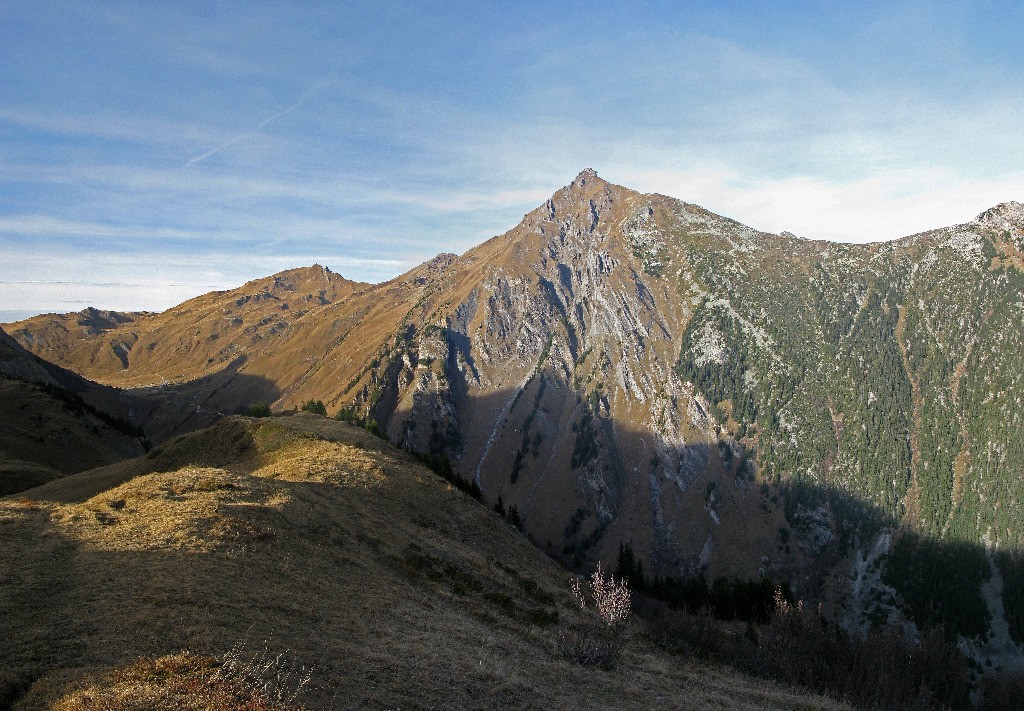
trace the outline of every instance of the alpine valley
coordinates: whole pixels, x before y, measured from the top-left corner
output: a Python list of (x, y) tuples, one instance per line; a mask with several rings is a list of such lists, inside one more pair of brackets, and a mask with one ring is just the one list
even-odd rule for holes
[[(315, 264), (193, 299), (162, 313), (85, 312), (42, 316), (6, 325), (4, 387), (31, 390), (32, 402), (54, 397), (53, 367), (75, 381), (85, 418), (109, 411), (119, 426), (89, 421), (89, 442), (48, 440), (50, 453), (70, 445), (90, 467), (138, 454), (140, 428), (155, 446), (266, 402), (275, 414), (322, 402), (327, 414), (373, 430), (514, 515), (536, 546), (571, 567), (612, 566), (623, 551), (646, 571), (647, 580), (767, 580), (788, 585), (796, 597), (815, 602), (852, 632), (893, 623), (912, 631), (940, 625), (979, 665), (1024, 666), (1024, 204), (999, 204), (968, 222), (886, 242), (843, 244), (765, 233), (679, 200), (613, 185), (587, 169), (507, 232), (461, 254), (443, 254), (384, 284), (356, 283)], [(43, 433), (5, 414), (0, 491), (14, 491), (15, 468), (48, 467), (45, 480), (73, 471), (46, 461), (30, 444)], [(40, 405), (23, 411), (53, 419)]]

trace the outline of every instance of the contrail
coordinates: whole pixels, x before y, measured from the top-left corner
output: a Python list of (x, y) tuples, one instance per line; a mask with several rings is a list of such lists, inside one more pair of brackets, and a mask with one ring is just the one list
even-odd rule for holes
[(309, 99), (312, 95), (312, 91), (305, 94), (295, 103), (281, 112), (277, 113), (262, 121), (252, 129), (218, 145), (205, 153), (201, 155), (191, 159), (184, 164), (182, 168), (186, 168), (222, 151), (253, 135), (259, 130), (275, 120), (295, 110)]

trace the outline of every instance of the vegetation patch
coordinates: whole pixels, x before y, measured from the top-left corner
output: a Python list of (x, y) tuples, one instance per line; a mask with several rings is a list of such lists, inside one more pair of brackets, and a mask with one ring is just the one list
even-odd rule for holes
[(63, 696), (50, 707), (55, 711), (139, 711), (143, 709), (170, 708), (186, 711), (300, 711), (304, 708), (292, 699), (277, 698), (279, 689), (269, 684), (275, 671), (268, 668), (243, 670), (234, 666), (231, 661), (185, 652), (154, 658), (141, 658), (127, 665), (85, 681), (82, 687)]
[[(897, 590), (909, 608), (910, 615), (920, 629), (943, 628), (948, 639), (955, 640), (957, 635), (986, 638), (990, 620), (987, 607), (981, 595), (981, 584), (990, 577), (990, 568), (984, 550), (979, 546), (951, 541), (935, 541), (910, 532), (903, 532), (896, 541), (883, 573), (883, 581)], [(950, 580), (956, 580), (956, 585), (950, 585)]]

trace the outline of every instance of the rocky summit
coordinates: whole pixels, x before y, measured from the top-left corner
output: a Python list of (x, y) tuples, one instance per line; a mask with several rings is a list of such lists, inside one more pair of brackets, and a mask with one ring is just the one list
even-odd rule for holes
[(1020, 658), (1024, 637), (1024, 443), (1020, 437), (1024, 380), (1024, 205), (1006, 202), (970, 221), (888, 242), (840, 244), (765, 233), (674, 198), (630, 191), (585, 170), (510, 230), (459, 256), (444, 254), (384, 284), (352, 283), (320, 266), (290, 271), (192, 300), (162, 313), (44, 315), (4, 327), (26, 349), (98, 383), (124, 389), (133, 399), (132, 417), (157, 442), (210, 424), (261, 400), (280, 412), (319, 400), (328, 414), (362, 424), (479, 488), (486, 503), (511, 511), (538, 546), (571, 565), (610, 560), (626, 545), (652, 576), (785, 580), (800, 596), (821, 601), (852, 630), (889, 622), (920, 629), (937, 624), (974, 646), (976, 657)]

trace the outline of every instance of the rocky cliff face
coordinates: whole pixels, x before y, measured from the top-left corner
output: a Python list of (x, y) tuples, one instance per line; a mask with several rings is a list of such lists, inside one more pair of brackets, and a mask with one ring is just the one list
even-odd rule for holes
[(659, 224), (677, 204), (656, 196), (644, 196), (604, 182), (587, 170), (511, 230), (460, 257), (431, 263), (396, 283), (415, 287), (415, 302), (362, 372), (330, 402), (333, 407), (352, 408), (384, 427), (390, 439), (419, 452), (448, 457), (458, 473), (477, 482), (487, 499), (515, 506), (536, 542), (572, 559), (614, 556), (621, 541), (631, 544), (656, 569), (678, 575), (709, 569), (717, 574), (748, 575), (792, 569), (800, 553), (779, 551), (778, 535), (786, 523), (779, 500), (755, 485), (756, 470), (741, 443), (720, 430), (707, 400), (676, 368), (680, 341), (694, 310), (693, 298), (680, 298), (679, 279), (664, 278), (673, 257)]
[[(1019, 641), (1024, 639), (1024, 581), (1015, 551), (1024, 548), (1021, 423), (1024, 294), (1024, 207), (1012, 202), (990, 209), (971, 222), (886, 243), (843, 245), (763, 233), (689, 204), (608, 184), (588, 169), (509, 231), (460, 256), (443, 255), (389, 282), (372, 286), (347, 282), (319, 267), (290, 272), (189, 302), (162, 315), (124, 316), (124, 322), (59, 335), (60, 318), (40, 318), (14, 325), (11, 332), (23, 345), (105, 383), (135, 387), (147, 405), (137, 413), (163, 436), (195, 427), (260, 398), (283, 410), (311, 399), (324, 400), (330, 412), (374, 422), (391, 440), (414, 451), (448, 459), (459, 474), (478, 483), (487, 500), (514, 505), (536, 543), (570, 559), (612, 558), (623, 541), (661, 574), (769, 575), (825, 597), (859, 579), (857, 624), (892, 614), (924, 624), (928, 600), (916, 598), (901, 570), (880, 573), (885, 560), (917, 555), (932, 561), (927, 570), (968, 570), (980, 589), (991, 559), (1001, 572), (1005, 598), (1023, 601), (1005, 614)], [(979, 593), (956, 604), (974, 617), (940, 622), (980, 634), (990, 616)], [(867, 576), (855, 563), (880, 560)], [(986, 558), (982, 537), (999, 553)], [(883, 603), (892, 589), (904, 602)]]

